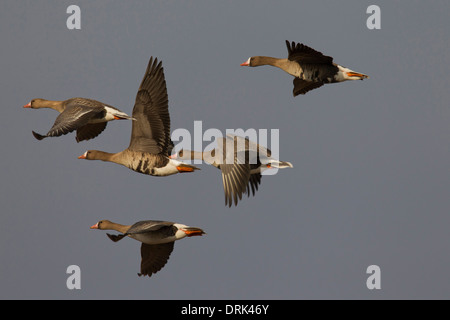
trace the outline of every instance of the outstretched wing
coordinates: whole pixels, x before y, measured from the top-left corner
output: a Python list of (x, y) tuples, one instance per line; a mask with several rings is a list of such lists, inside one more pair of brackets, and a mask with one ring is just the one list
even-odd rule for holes
[(292, 61), (296, 61), (300, 63), (311, 64), (332, 64), (333, 59), (332, 57), (323, 55), (322, 53), (300, 43), (291, 42), (292, 44), (286, 39), (286, 43), (288, 51), (288, 59)]
[(107, 122), (98, 122), (100, 123), (87, 124), (77, 129), (76, 140), (78, 142), (85, 140), (88, 140), (96, 137), (102, 132), (103, 132), (107, 125)]
[(154, 245), (144, 244), (141, 245), (141, 266), (139, 276), (150, 276), (163, 268), (167, 262), (174, 247), (174, 242), (167, 243)]
[[(258, 189), (258, 188), (261, 183), (261, 177), (262, 177), (261, 173), (255, 173), (250, 176), (246, 191), (249, 198), (251, 193), (252, 193), (253, 197)], [(250, 192), (251, 189), (252, 192)]]
[(238, 199), (241, 200), (242, 198), (242, 194), (247, 191), (247, 186), (249, 182), (250, 174), (250, 164), (240, 164), (236, 163), (234, 164), (221, 164), (220, 167), (222, 174), (223, 184), (225, 196), (225, 205), (231, 207), (234, 198), (234, 204), (237, 205)]
[(146, 221), (141, 221), (137, 222), (130, 227), (127, 231), (127, 234), (134, 234), (145, 233), (149, 232), (156, 231), (164, 227), (168, 227), (173, 226), (174, 222), (165, 221), (151, 220), (144, 220)]
[(293, 81), (294, 86), (293, 93), (294, 97), (300, 94), (306, 94), (307, 92), (320, 87), (324, 85), (324, 83), (323, 82), (319, 82), (307, 81), (296, 77)]
[(66, 134), (86, 125), (90, 119), (95, 118), (101, 118), (105, 111), (101, 108), (91, 108), (80, 105), (69, 105), (63, 112), (59, 114), (54, 123), (52, 127), (46, 135), (46, 136), (50, 137), (59, 136)]
[(170, 117), (168, 109), (168, 99), (166, 85), (162, 63), (155, 58), (151, 57), (147, 68), (136, 96), (135, 105), (133, 109), (132, 117), (136, 119), (133, 123), (129, 149), (134, 151), (149, 152), (147, 153), (157, 154), (162, 153), (166, 155), (173, 146), (170, 136)]

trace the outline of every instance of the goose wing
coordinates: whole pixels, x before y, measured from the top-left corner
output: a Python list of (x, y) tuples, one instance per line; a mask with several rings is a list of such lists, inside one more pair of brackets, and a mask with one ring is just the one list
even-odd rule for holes
[(288, 51), (288, 59), (292, 61), (296, 61), (300, 63), (315, 64), (332, 64), (333, 59), (332, 57), (323, 55), (322, 53), (300, 43), (291, 42), (292, 44), (286, 39), (286, 44)]
[(303, 80), (299, 78), (295, 77), (293, 81), (294, 86), (293, 93), (294, 97), (300, 94), (306, 94), (307, 92), (320, 87), (324, 85), (324, 83), (322, 82), (315, 82)]
[(144, 242), (141, 246), (141, 266), (139, 276), (150, 276), (163, 268), (167, 262), (173, 250), (174, 246), (174, 242), (169, 242), (167, 243), (154, 245), (144, 244)]
[[(228, 144), (230, 140), (234, 142), (234, 149), (236, 153), (238, 153), (239, 157), (245, 154), (246, 158), (244, 158), (246, 163), (248, 162), (251, 164), (253, 162), (257, 163), (259, 155), (270, 157), (271, 155), (271, 150), (267, 149), (266, 147), (262, 146), (257, 143), (250, 140), (246, 137), (243, 137), (231, 134), (227, 134), (227, 138)], [(254, 160), (251, 162), (248, 161)]]
[(221, 164), (220, 167), (222, 173), (222, 177), (225, 196), (225, 205), (231, 206), (234, 199), (234, 204), (237, 205), (238, 199), (241, 200), (242, 198), (242, 194), (246, 192), (246, 189), (249, 181), (250, 175), (250, 164)]
[(136, 96), (136, 100), (133, 110), (132, 117), (136, 119), (133, 123), (130, 144), (128, 149), (135, 151), (139, 151), (154, 154), (158, 154), (162, 153), (166, 155), (173, 147), (173, 143), (170, 138), (170, 117), (168, 109), (168, 99), (166, 85), (162, 63), (155, 58), (151, 57), (145, 73)]
[(127, 231), (127, 234), (134, 234), (145, 233), (155, 231), (165, 227), (173, 226), (174, 222), (165, 221), (153, 220), (144, 220), (146, 221), (141, 221), (137, 222), (130, 227)]
[(253, 173), (255, 174), (251, 174), (249, 180), (246, 191), (248, 196), (250, 196), (250, 189), (253, 197), (258, 189), (258, 188), (261, 183), (261, 177), (262, 177), (261, 173)]
[[(230, 207), (233, 203), (237, 205), (238, 199), (241, 200), (244, 193), (250, 194), (251, 193), (255, 194), (261, 179), (260, 173), (251, 174), (252, 168), (260, 166), (259, 155), (261, 153), (269, 155), (271, 151), (246, 138), (231, 134), (227, 134), (226, 138), (218, 140), (219, 150), (223, 151), (223, 164), (219, 164), (222, 172), (222, 177), (225, 196), (225, 204)], [(232, 156), (233, 161), (232, 165), (227, 163)]]
[(102, 132), (103, 132), (107, 125), (107, 122), (98, 122), (100, 123), (87, 124), (77, 129), (76, 141), (79, 142), (84, 140), (88, 140), (96, 137)]
[[(52, 127), (46, 135), (47, 136), (60, 136), (66, 134), (75, 130), (88, 124), (89, 120), (95, 118), (102, 118), (105, 112), (104, 108), (92, 108), (77, 104), (69, 104), (63, 112), (59, 114), (54, 123)], [(102, 131), (102, 129), (97, 135)]]

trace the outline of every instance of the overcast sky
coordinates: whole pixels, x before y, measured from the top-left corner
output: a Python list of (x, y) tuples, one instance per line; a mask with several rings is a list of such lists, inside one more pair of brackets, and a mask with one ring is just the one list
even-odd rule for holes
[[(383, 299), (450, 298), (450, 231), (450, 146), (449, 34), (449, 1), (405, 1), (381, 2), (381, 30), (368, 30), (366, 8), (379, 1), (52, 1), (5, 1), (0, 4), (1, 73), (2, 113), (0, 132), (1, 145), (0, 290), (1, 299)], [(51, 127), (58, 112), (21, 108), (33, 98), (59, 100), (77, 97), (94, 98), (131, 114), (137, 90), (151, 55), (163, 61), (168, 91), (172, 130), (182, 127), (192, 132), (195, 121), (202, 121), (203, 129), (279, 129), (281, 160), (290, 162), (295, 166), (263, 178), (257, 194), (230, 208), (225, 206), (220, 170), (203, 164), (201, 171), (162, 178), (142, 175), (116, 164), (76, 159), (88, 149), (118, 152), (128, 147), (132, 121), (113, 121), (96, 139), (77, 143), (74, 134), (37, 141), (32, 135), (31, 130), (44, 134)], [(370, 76), (367, 80), (325, 85), (302, 96), (292, 97), (292, 76), (272, 67), (246, 68), (238, 66), (253, 54), (287, 58), (285, 40), (300, 42), (333, 57), (335, 62)], [(208, 235), (178, 240), (166, 267), (150, 278), (139, 278), (140, 243), (128, 238), (114, 244), (103, 232), (88, 228), (102, 218), (125, 224), (151, 219), (172, 221), (203, 228)], [(81, 30), (68, 30), (66, 7), (74, 4), (81, 8)], [(81, 270), (81, 290), (68, 290), (66, 268), (76, 264)], [(366, 268), (377, 264), (381, 271), (381, 290), (368, 290)]]

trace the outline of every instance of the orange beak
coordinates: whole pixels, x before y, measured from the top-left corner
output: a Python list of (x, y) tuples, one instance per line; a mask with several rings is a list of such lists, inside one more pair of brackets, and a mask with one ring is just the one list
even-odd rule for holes
[(184, 231), (188, 237), (195, 236), (201, 236), (206, 233), (202, 230), (203, 229), (192, 227), (188, 227), (190, 228), (182, 229), (183, 233)]
[(242, 66), (249, 66), (249, 62), (247, 61), (245, 62), (239, 65)]
[(352, 77), (359, 77), (363, 79), (365, 78), (369, 78), (369, 76), (359, 73), (353, 72), (347, 72), (347, 76)]
[(78, 157), (78, 159), (86, 159), (86, 153)]
[(96, 224), (90, 227), (90, 229), (98, 229), (98, 223), (96, 223)]
[(31, 108), (31, 102), (29, 102), (29, 103), (23, 106), (25, 108)]

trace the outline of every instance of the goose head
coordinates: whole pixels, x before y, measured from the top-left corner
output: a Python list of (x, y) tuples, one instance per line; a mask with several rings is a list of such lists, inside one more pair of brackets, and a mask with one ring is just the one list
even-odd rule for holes
[(110, 230), (112, 226), (113, 223), (111, 221), (107, 220), (100, 220), (94, 225), (89, 228), (91, 229), (108, 230)]
[(335, 75), (335, 79), (339, 82), (349, 80), (362, 80), (368, 78), (369, 78), (369, 76), (358, 72), (356, 72), (348, 68), (338, 65), (337, 64), (338, 69), (339, 69), (337, 74)]
[(35, 98), (37, 99), (33, 99), (28, 103), (23, 106), (25, 108), (31, 108), (35, 109), (42, 108), (46, 100), (42, 99)]

